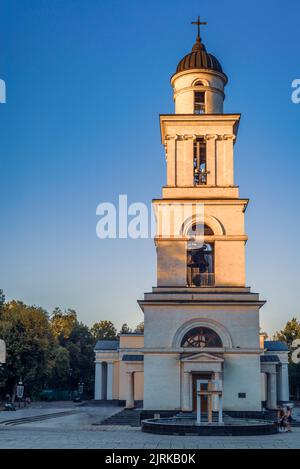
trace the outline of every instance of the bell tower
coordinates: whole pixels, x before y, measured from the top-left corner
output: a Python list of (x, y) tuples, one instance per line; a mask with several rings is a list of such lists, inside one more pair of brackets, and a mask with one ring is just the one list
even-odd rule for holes
[[(191, 395), (192, 377), (187, 377), (184, 353), (200, 352), (187, 346), (180, 331), (210, 330), (211, 338), (215, 332), (219, 336), (222, 349), (217, 350), (217, 359), (223, 358), (224, 362), (219, 371), (224, 383), (224, 409), (260, 410), (260, 383), (259, 308), (265, 303), (245, 285), (245, 246), (247, 239), (244, 224), (244, 216), (249, 199), (239, 198), (239, 188), (234, 181), (234, 149), (237, 138), (240, 114), (224, 114), (225, 87), (228, 80), (218, 59), (207, 51), (200, 36), (200, 25), (207, 24), (197, 19), (198, 33), (192, 50), (179, 62), (175, 73), (171, 78), (175, 108), (174, 114), (160, 115), (161, 138), (165, 149), (166, 169), (166, 183), (162, 189), (162, 198), (153, 200), (157, 224), (155, 241), (157, 256), (157, 285), (139, 303), (145, 315), (145, 345), (144, 354), (145, 366), (144, 407), (150, 409), (175, 409), (192, 410)], [(165, 397), (159, 400), (159, 388), (164, 382), (165, 376), (169, 376), (169, 382), (165, 384)], [(211, 364), (201, 365), (194, 364), (195, 370), (210, 371)], [(206, 352), (216, 352), (204, 341), (200, 341), (197, 347), (205, 347)], [(242, 400), (237, 396), (246, 394), (248, 399)], [(153, 380), (153, 374), (161, 376)], [(252, 392), (243, 392), (247, 387)]]
[[(162, 199), (154, 201), (158, 223), (158, 228), (156, 240), (158, 261), (158, 286), (232, 286), (241, 287), (245, 286), (244, 248), (247, 237), (244, 231), (244, 214), (248, 200), (239, 198), (239, 190), (234, 181), (234, 150), (240, 118), (240, 114), (225, 114), (222, 109), (225, 97), (224, 89), (228, 80), (219, 61), (213, 55), (208, 53), (200, 37), (198, 29), (198, 34), (191, 52), (180, 61), (171, 81), (174, 93), (175, 113), (170, 115), (160, 115), (162, 142), (165, 148), (167, 180), (162, 192)], [(166, 231), (166, 220), (174, 217), (177, 221), (177, 232), (170, 227), (169, 240)], [(200, 257), (202, 261), (201, 271), (195, 267)], [(210, 265), (205, 271), (205, 265), (208, 261)], [(191, 212), (190, 217), (186, 216), (189, 209)], [(198, 18), (198, 28), (202, 23)], [(196, 253), (197, 242), (200, 247)], [(195, 242), (190, 250), (194, 237)], [(170, 269), (170, 265), (174, 265), (174, 269)]]

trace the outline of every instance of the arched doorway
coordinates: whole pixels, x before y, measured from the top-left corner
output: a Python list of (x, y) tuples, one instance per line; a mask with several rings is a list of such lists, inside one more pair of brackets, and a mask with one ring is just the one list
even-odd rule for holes
[[(187, 359), (184, 359), (184, 365), (188, 365), (190, 378), (191, 406), (192, 410), (196, 412), (197, 406), (197, 380), (205, 381), (201, 385), (201, 390), (207, 390), (209, 381), (216, 378), (219, 377), (221, 369), (220, 360), (224, 360), (210, 354), (204, 353), (200, 353), (198, 361), (194, 359), (194, 355), (189, 354)], [(196, 349), (205, 352), (205, 349), (214, 349), (223, 348), (223, 344), (219, 335), (211, 328), (203, 326), (196, 326), (187, 331), (183, 336), (179, 345), (185, 349)], [(206, 413), (208, 409), (208, 397), (203, 395), (201, 397), (201, 412)], [(203, 371), (203, 356), (205, 354), (206, 366)], [(187, 390), (189, 386), (185, 386), (185, 392), (189, 392)], [(200, 367), (197, 366), (200, 362)], [(219, 363), (217, 365), (215, 360)], [(187, 370), (183, 373), (186, 374)], [(189, 353), (192, 350), (188, 350)], [(184, 400), (186, 401), (186, 395)]]

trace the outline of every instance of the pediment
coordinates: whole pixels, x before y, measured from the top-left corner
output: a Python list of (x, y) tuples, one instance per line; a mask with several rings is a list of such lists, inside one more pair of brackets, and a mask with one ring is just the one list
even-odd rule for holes
[(192, 362), (209, 363), (207, 362), (214, 363), (220, 363), (224, 362), (224, 359), (222, 358), (206, 352), (199, 352), (201, 353), (196, 353), (184, 356), (182, 356), (181, 361), (184, 362)]

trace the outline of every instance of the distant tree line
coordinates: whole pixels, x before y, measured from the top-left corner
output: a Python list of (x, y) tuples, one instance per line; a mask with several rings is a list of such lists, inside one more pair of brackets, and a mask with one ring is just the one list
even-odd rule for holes
[[(0, 291), (0, 338), (6, 342), (6, 364), (0, 368), (0, 398), (4, 398), (8, 394), (14, 399), (18, 381), (22, 380), (25, 386), (26, 395), (32, 398), (38, 398), (40, 392), (44, 389), (74, 390), (78, 388), (78, 382), (84, 382), (85, 396), (93, 398), (94, 378), (94, 347), (98, 340), (116, 339), (120, 333), (128, 333), (133, 331), (124, 323), (119, 332), (111, 321), (102, 320), (94, 324), (90, 328), (78, 320), (76, 311), (72, 309), (62, 310), (56, 307), (51, 315), (41, 307), (27, 305), (20, 301), (6, 302), (2, 289)], [(135, 332), (143, 331), (143, 322), (136, 327)]]

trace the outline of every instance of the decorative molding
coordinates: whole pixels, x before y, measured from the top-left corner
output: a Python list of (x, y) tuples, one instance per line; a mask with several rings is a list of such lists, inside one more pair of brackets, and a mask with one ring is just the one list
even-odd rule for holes
[(171, 140), (175, 140), (179, 137), (178, 136), (177, 134), (171, 135), (167, 134), (165, 137), (165, 141)]
[(181, 358), (181, 362), (199, 362), (204, 363), (202, 362), (209, 363), (207, 362), (218, 363), (223, 363), (224, 359), (220, 357), (211, 354), (204, 351), (206, 349), (200, 349), (201, 351), (189, 356)]
[(204, 213), (204, 219), (202, 213), (201, 213), (197, 215), (197, 213), (192, 216), (186, 220), (184, 222), (182, 226), (181, 231), (183, 236), (187, 236), (187, 234), (192, 225), (198, 222), (206, 224), (211, 228), (214, 234), (214, 236), (221, 236), (226, 235), (226, 231), (224, 226), (223, 225), (220, 220), (213, 216), (206, 216)]
[(224, 135), (219, 135), (217, 136), (217, 140), (223, 141), (224, 140), (235, 140), (236, 138), (237, 137), (233, 134), (222, 134)]
[(224, 91), (218, 88), (210, 86), (196, 86), (198, 87), (193, 86), (190, 86), (175, 90), (174, 89), (174, 93), (173, 97), (175, 101), (179, 95), (188, 92), (194, 92), (195, 90), (200, 89), (206, 92), (210, 92), (218, 94), (223, 98), (223, 101), (225, 99), (225, 95)]
[(186, 134), (184, 135), (183, 136), (183, 140), (192, 140), (192, 141), (196, 140), (197, 136), (196, 138), (196, 135), (192, 134), (193, 135)]
[(204, 139), (206, 142), (210, 140), (214, 140), (214, 141), (218, 139), (218, 135), (214, 134), (206, 134), (204, 137)]
[(176, 135), (178, 134), (171, 135), (167, 134), (164, 139), (163, 146), (164, 144), (165, 152), (165, 159), (167, 162), (168, 158), (168, 141), (172, 141), (172, 140), (176, 142), (180, 136)]

